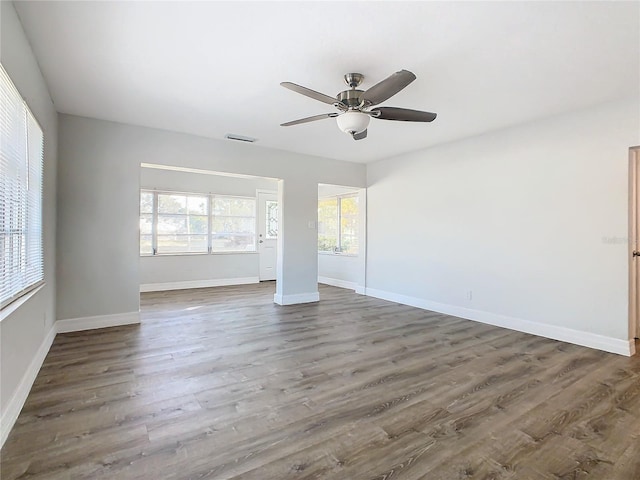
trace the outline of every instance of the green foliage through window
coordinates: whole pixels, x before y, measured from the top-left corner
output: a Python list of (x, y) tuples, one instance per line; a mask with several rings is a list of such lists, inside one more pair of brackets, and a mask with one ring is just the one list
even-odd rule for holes
[(349, 195), (351, 196), (339, 196), (321, 199), (318, 202), (318, 250), (322, 252), (329, 252), (358, 255), (359, 221), (359, 215), (358, 196)]
[(140, 198), (140, 255), (153, 255), (189, 253), (207, 253), (256, 251), (256, 222), (255, 212), (256, 203), (254, 198), (232, 197), (212, 195), (141, 191)]

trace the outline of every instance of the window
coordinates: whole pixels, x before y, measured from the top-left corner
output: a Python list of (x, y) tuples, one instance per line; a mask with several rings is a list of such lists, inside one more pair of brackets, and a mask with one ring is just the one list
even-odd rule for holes
[(357, 196), (352, 196), (348, 197), (341, 197), (339, 203), (339, 208), (340, 237), (339, 248), (342, 253), (353, 254), (358, 254), (358, 227), (359, 223), (358, 218), (359, 213)]
[(236, 252), (256, 251), (256, 203), (254, 198), (234, 197), (204, 194), (148, 191), (142, 190), (140, 197), (140, 255), (147, 255)]
[(140, 255), (151, 255), (155, 253), (153, 245), (154, 245), (153, 238), (154, 210), (155, 195), (151, 192), (146, 192), (142, 191), (140, 197)]
[(320, 199), (318, 203), (318, 250), (321, 252), (330, 252), (357, 255), (359, 247), (358, 242), (359, 215), (358, 196), (352, 195), (342, 196)]
[(265, 213), (266, 217), (265, 221), (266, 229), (265, 236), (266, 234), (266, 239), (277, 239), (278, 233), (278, 202), (271, 200), (265, 200)]
[(42, 203), (43, 145), (44, 140), (43, 132), (6, 72), (0, 64), (0, 104), (2, 108), (0, 119), (0, 249), (1, 253), (0, 270), (0, 304), (2, 308), (43, 282)]
[(338, 243), (338, 198), (320, 199), (318, 205), (318, 251), (331, 252), (337, 251)]
[(208, 243), (208, 224), (209, 198), (205, 195), (169, 194), (157, 193), (157, 214), (156, 229), (157, 235), (156, 250), (157, 254), (174, 253), (205, 253), (209, 252)]
[(234, 197), (212, 196), (212, 227), (211, 231), (212, 241), (212, 251), (216, 252), (237, 251), (255, 251), (256, 221), (256, 204), (255, 199)]

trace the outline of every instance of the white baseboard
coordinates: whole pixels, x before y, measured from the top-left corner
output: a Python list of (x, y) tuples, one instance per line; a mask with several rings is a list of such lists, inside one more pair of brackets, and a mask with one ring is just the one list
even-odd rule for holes
[(141, 284), (140, 287), (140, 292), (149, 292), (175, 290), (215, 287), (259, 283), (259, 276), (253, 277), (244, 277), (220, 279), (198, 280), (161, 283)]
[(635, 345), (633, 340), (624, 340), (600, 335), (559, 326), (546, 324), (488, 312), (434, 302), (427, 300), (376, 289), (366, 288), (364, 293), (369, 296), (428, 310), (496, 326), (588, 347), (626, 356), (632, 356), (635, 352)]
[(58, 320), (55, 324), (57, 333), (64, 333), (103, 328), (140, 323), (140, 315), (138, 311), (116, 314), (95, 316)]
[(357, 286), (356, 282), (352, 282), (344, 280), (329, 277), (319, 276), (318, 279), (318, 283), (324, 284), (347, 289), (356, 290)]
[(47, 355), (56, 335), (56, 327), (54, 324), (43, 340), (38, 350), (30, 363), (17, 388), (7, 405), (5, 411), (0, 420), (0, 447), (4, 444), (23, 407), (33, 384)]
[(274, 294), (274, 302), (280, 305), (290, 305), (307, 303), (318, 302), (319, 300), (319, 292), (311, 292), (307, 293), (287, 295)]

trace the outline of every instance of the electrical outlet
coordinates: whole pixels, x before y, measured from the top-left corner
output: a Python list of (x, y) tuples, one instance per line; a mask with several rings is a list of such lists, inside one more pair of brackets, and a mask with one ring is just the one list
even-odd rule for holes
[(473, 293), (472, 290), (468, 290), (467, 293), (466, 298), (467, 296), (467, 300), (471, 301), (473, 297)]

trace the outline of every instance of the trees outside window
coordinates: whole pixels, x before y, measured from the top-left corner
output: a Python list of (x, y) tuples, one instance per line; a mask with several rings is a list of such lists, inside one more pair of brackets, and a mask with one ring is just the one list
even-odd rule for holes
[(345, 195), (320, 199), (318, 203), (318, 251), (325, 252), (339, 253), (351, 255), (357, 255), (359, 250), (359, 208), (357, 195)]
[(140, 255), (147, 255), (236, 252), (256, 251), (255, 237), (256, 233), (255, 199), (251, 198), (189, 193), (163, 192), (148, 191), (142, 190), (140, 197)]

